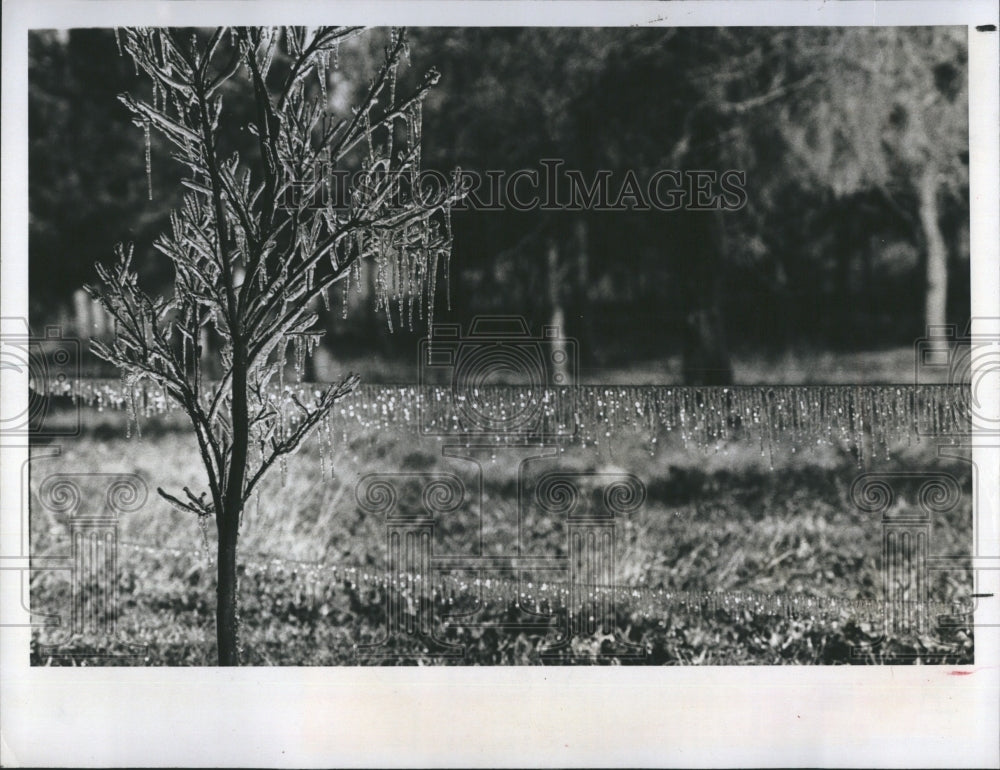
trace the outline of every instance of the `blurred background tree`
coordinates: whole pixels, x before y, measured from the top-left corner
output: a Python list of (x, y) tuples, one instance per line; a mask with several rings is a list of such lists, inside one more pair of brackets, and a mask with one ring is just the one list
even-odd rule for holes
[[(443, 79), (424, 109), (428, 168), (546, 172), (541, 160), (557, 159), (589, 182), (599, 170), (609, 172), (613, 191), (631, 171), (642, 185), (659, 169), (745, 171), (746, 205), (738, 211), (467, 210), (455, 213), (450, 312), (441, 301), (438, 320), (466, 323), (479, 312), (525, 315), (534, 331), (554, 321), (579, 340), (584, 374), (595, 382), (611, 372), (644, 370), (659, 382), (721, 383), (766, 377), (768, 358), (896, 350), (901, 361), (929, 322), (965, 324), (969, 316), (967, 67), (965, 28), (764, 28), (744, 29), (412, 28), (414, 72), (437, 66)], [(151, 262), (145, 273), (169, 279), (149, 246), (175, 202), (161, 191), (176, 189), (166, 151), (153, 142), (153, 200), (147, 199), (142, 136), (114, 97), (137, 86), (131, 66), (119, 56), (111, 30), (73, 30), (67, 34), (39, 31), (30, 38), (30, 121), (31, 295), (33, 324), (74, 321), (73, 294), (119, 239), (136, 241), (136, 259)], [(369, 379), (412, 379), (416, 372), (413, 334), (388, 335), (366, 299), (375, 278), (366, 272), (360, 285), (326, 313), (330, 357), (355, 358), (379, 340)], [(360, 41), (340, 52), (345, 65), (331, 71), (328, 98), (346, 103), (368, 84), (351, 79), (379, 52)], [(344, 325), (340, 304), (359, 316)], [(813, 381), (827, 372), (804, 371)], [(908, 379), (909, 370), (885, 376)]]
[[(797, 60), (810, 62), (819, 71), (838, 74), (816, 79), (817, 87), (804, 92), (801, 99), (785, 103), (780, 122), (782, 139), (813, 176), (814, 184), (826, 184), (837, 201), (868, 195), (873, 206), (885, 208), (924, 257), (924, 323), (939, 326), (947, 323), (949, 259), (949, 239), (955, 239), (954, 229), (968, 223), (955, 221), (957, 211), (968, 210), (968, 103), (965, 31), (939, 27), (910, 29), (890, 28), (848, 28), (836, 36), (824, 35), (822, 40), (797, 53)], [(863, 253), (863, 258), (885, 262), (906, 257), (897, 249), (884, 254)], [(870, 275), (874, 266), (868, 263), (866, 270)]]
[[(106, 258), (115, 242), (134, 241), (145, 246), (136, 255), (153, 281), (166, 282), (169, 278), (148, 246), (165, 225), (173, 200), (162, 192), (149, 202), (144, 163), (143, 136), (116, 97), (139, 82), (130, 63), (119, 55), (112, 30), (83, 30), (34, 32), (29, 39), (29, 94), (30, 312), (33, 320), (55, 322), (60, 306), (70, 307), (73, 293), (94, 278), (94, 262)], [(162, 152), (153, 152), (154, 177), (163, 181), (163, 173), (174, 173)], [(175, 190), (176, 184), (161, 184), (160, 190)]]

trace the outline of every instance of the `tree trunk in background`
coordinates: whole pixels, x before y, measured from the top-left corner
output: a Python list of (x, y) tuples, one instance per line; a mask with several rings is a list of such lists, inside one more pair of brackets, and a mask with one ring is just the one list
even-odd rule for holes
[(584, 215), (576, 218), (575, 227), (575, 236), (577, 256), (576, 315), (575, 321), (578, 342), (577, 353), (581, 359), (580, 363), (587, 362), (593, 362), (594, 356), (592, 326), (592, 311), (590, 305), (590, 268), (589, 235), (588, 223)]
[(726, 340), (723, 305), (722, 267), (725, 244), (721, 211), (713, 214), (697, 213), (692, 215), (692, 227), (687, 236), (681, 240), (685, 262), (681, 266), (687, 302), (683, 319), (682, 344), (682, 365), (684, 385), (730, 385), (733, 381), (733, 372)]
[(943, 326), (946, 322), (947, 282), (947, 251), (939, 220), (938, 197), (938, 174), (934, 168), (926, 168), (921, 178), (919, 192), (919, 215), (926, 246), (926, 279), (925, 322), (927, 326)]
[(570, 381), (567, 351), (565, 343), (565, 317), (560, 293), (561, 274), (559, 262), (559, 250), (555, 238), (549, 238), (547, 247), (549, 296), (551, 313), (549, 325), (559, 328), (559, 336), (552, 340), (552, 373), (554, 378), (553, 382), (558, 385), (571, 385)]
[(856, 248), (857, 240), (854, 236), (853, 228), (848, 225), (846, 229), (846, 234), (842, 234), (843, 242), (837, 256), (839, 257), (836, 270), (836, 293), (833, 301), (836, 307), (835, 311), (830, 313), (831, 318), (839, 319), (831, 336), (831, 340), (838, 350), (850, 350), (854, 336), (854, 303), (852, 295), (852, 277), (854, 253)]
[(683, 376), (685, 385), (732, 385), (733, 375), (728, 350), (725, 344), (721, 315), (715, 307), (694, 308), (685, 318), (683, 357)]
[(72, 331), (77, 337), (83, 340), (89, 340), (91, 336), (91, 305), (90, 298), (83, 289), (78, 289), (73, 294), (74, 318), (74, 327)]

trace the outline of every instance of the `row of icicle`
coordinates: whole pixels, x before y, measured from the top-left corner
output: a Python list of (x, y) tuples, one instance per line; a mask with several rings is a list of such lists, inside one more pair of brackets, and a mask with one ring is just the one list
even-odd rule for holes
[[(969, 433), (968, 387), (950, 385), (755, 386), (717, 387), (656, 386), (581, 386), (558, 388), (495, 386), (465, 390), (448, 387), (362, 384), (336, 404), (318, 430), (319, 440), (329, 445), (334, 435), (352, 436), (358, 429), (380, 431), (400, 430), (470, 444), (602, 444), (626, 431), (637, 431), (655, 445), (660, 435), (674, 434), (684, 446), (707, 450), (719, 449), (732, 441), (754, 441), (766, 455), (783, 446), (795, 451), (822, 444), (848, 446), (863, 456), (888, 453), (895, 446), (929, 437), (959, 438)], [(124, 384), (119, 380), (79, 380), (53, 385), (49, 393), (72, 396), (78, 403), (97, 408), (129, 409), (138, 420), (180, 408), (157, 386), (142, 380)], [(284, 406), (285, 423), (278, 433), (293, 429), (299, 412), (294, 400), (312, 401), (320, 385), (299, 383), (275, 391), (274, 398)], [(212, 398), (213, 388), (203, 390), (206, 402)]]
[[(520, 608), (529, 612), (560, 612), (570, 608), (571, 584), (564, 580), (533, 581), (510, 578), (472, 578), (443, 574), (425, 581), (418, 574), (406, 573), (390, 575), (371, 567), (300, 562), (273, 557), (247, 561), (244, 567), (246, 581), (264, 580), (259, 589), (265, 595), (271, 590), (285, 596), (284, 589), (268, 589), (272, 579), (279, 578), (291, 581), (301, 601), (311, 599), (319, 603), (327, 601), (330, 592), (342, 588), (359, 594), (382, 593), (391, 589), (416, 601), (422, 596), (439, 608), (440, 620), (446, 621), (450, 606), (457, 612), (470, 610), (470, 602), (482, 610)], [(753, 617), (781, 617), (796, 619), (853, 621), (878, 626), (885, 615), (887, 604), (883, 599), (851, 599), (740, 590), (722, 591), (681, 590), (630, 584), (585, 587), (578, 585), (572, 593), (583, 606), (591, 602), (606, 602), (612, 598), (619, 609), (640, 614), (648, 618), (667, 617), (674, 612), (743, 614)], [(965, 611), (961, 606), (938, 601), (908, 603), (910, 610), (932, 616), (956, 616)], [(119, 543), (128, 549), (155, 555), (168, 554), (176, 558), (194, 556), (197, 552), (184, 549), (171, 549), (135, 543)], [(902, 610), (903, 604), (891, 603), (893, 610)], [(462, 625), (462, 618), (453, 618), (454, 625)]]

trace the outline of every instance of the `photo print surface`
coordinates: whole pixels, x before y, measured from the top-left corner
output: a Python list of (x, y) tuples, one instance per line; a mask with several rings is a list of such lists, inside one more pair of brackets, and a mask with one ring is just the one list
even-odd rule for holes
[(215, 666), (522, 665), (961, 665), (975, 662), (974, 500), (971, 431), (995, 431), (980, 390), (1000, 329), (971, 311), (968, 27), (296, 27), (36, 28), (28, 36), (29, 317), (4, 329), (4, 363), (29, 369), (29, 408), (4, 416), (4, 430), (31, 443), (27, 479), (31, 665)]

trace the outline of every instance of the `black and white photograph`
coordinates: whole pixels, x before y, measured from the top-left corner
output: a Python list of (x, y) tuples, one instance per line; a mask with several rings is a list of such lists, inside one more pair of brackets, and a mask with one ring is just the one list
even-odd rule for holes
[[(632, 701), (616, 684), (738, 682), (773, 685), (761, 708), (802, 677), (797, 699), (841, 698), (831, 712), (852, 711), (847, 682), (901, 683), (859, 707), (922, 710), (911, 726), (934, 724), (933, 708), (915, 687), (950, 688), (940, 726), (979, 721), (951, 752), (946, 734), (914, 762), (996, 763), (997, 708), (958, 713), (997, 696), (999, 547), (996, 464), (1000, 447), (1000, 284), (997, 273), (997, 3), (801, 3), (797, 17), (748, 16), (740, 6), (676, 3), (538, 3), (458, 3), (314, 5), (310, 11), (262, 4), (133, 4), (147, 12), (68, 18), (18, 9), (15, 55), (4, 37), (3, 498), (4, 664), (16, 658), (19, 682), (94, 675), (113, 683), (240, 682), (266, 703), (266, 682), (473, 682), (531, 683), (533, 697), (547, 697), (546, 678)], [(292, 750), (277, 727), (254, 738), (269, 745), (241, 764), (579, 763), (588, 759), (560, 752), (367, 754), (304, 737)], [(681, 755), (636, 737), (629, 752), (603, 755), (602, 764), (783, 764), (780, 753)], [(792, 763), (907, 763), (888, 746), (863, 755), (810, 752), (802, 735)], [(128, 750), (91, 745), (81, 763), (156, 764), (131, 737)], [(12, 741), (1, 727), (6, 764), (31, 766), (50, 750)], [(200, 755), (175, 746), (173, 763), (224, 762), (223, 746)], [(17, 118), (8, 107), (10, 70), (17, 69)], [(439, 692), (432, 700), (441, 715), (457, 704)], [(340, 690), (329, 715), (353, 708)]]

